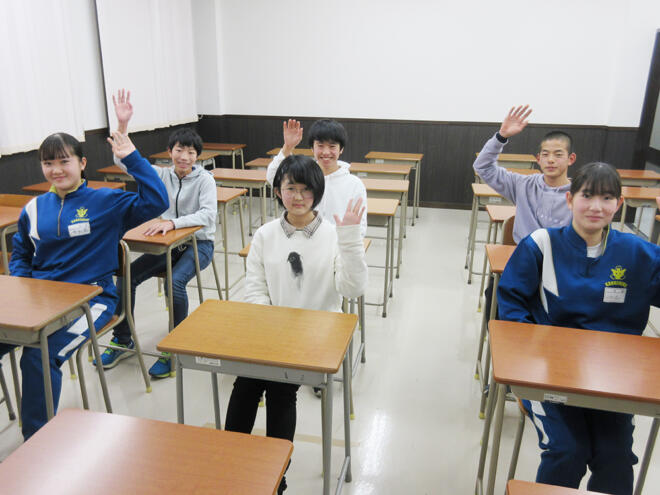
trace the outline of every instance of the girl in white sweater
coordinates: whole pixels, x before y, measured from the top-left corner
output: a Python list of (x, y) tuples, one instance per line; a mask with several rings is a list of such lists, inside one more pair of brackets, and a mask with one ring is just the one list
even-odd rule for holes
[[(314, 209), (323, 196), (325, 180), (322, 171), (313, 159), (299, 155), (291, 155), (284, 159), (278, 169), (273, 181), (274, 190), (285, 211), (281, 217), (264, 225), (255, 233), (247, 260), (246, 291), (245, 302), (340, 312), (342, 297), (356, 297), (364, 293), (367, 281), (367, 272), (362, 238), (360, 234), (360, 221), (365, 211), (360, 198), (353, 204), (349, 201), (343, 219), (334, 214), (335, 226), (321, 217)], [(296, 423), (296, 396), (299, 385), (240, 377), (236, 377), (227, 412), (226, 430), (248, 433), (252, 431), (260, 397), (266, 392), (267, 436), (293, 440)], [(277, 493), (282, 493), (287, 486), (284, 477)]]

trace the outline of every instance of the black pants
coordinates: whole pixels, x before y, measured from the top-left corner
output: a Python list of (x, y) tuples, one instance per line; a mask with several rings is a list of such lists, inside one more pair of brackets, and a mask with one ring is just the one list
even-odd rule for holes
[[(260, 399), (265, 390), (266, 396), (266, 407), (267, 419), (266, 436), (285, 439), (293, 441), (296, 425), (296, 410), (297, 392), (300, 386), (295, 384), (283, 383), (243, 377), (236, 377), (228, 406), (225, 429), (229, 431), (235, 431), (250, 434), (253, 428)], [(282, 493), (286, 487), (286, 482), (284, 476), (277, 493)]]
[[(488, 278), (488, 283), (484, 293), (485, 304), (483, 309), (485, 312), (487, 320), (489, 320), (493, 294), (494, 278), (491, 274)], [(495, 314), (494, 319), (498, 319), (498, 307)]]

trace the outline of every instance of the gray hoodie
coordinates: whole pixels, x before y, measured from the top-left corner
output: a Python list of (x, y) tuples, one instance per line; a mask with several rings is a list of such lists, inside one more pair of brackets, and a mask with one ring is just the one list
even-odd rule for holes
[(523, 175), (511, 172), (497, 165), (497, 159), (506, 144), (499, 141), (495, 135), (487, 141), (473, 165), (475, 172), (490, 186), (498, 193), (513, 202), (516, 206), (516, 214), (513, 232), (514, 241), (518, 243), (525, 237), (540, 228), (559, 227), (566, 226), (571, 223), (572, 215), (567, 205), (566, 194), (570, 189), (570, 184), (558, 187), (550, 187), (545, 183), (543, 174)]

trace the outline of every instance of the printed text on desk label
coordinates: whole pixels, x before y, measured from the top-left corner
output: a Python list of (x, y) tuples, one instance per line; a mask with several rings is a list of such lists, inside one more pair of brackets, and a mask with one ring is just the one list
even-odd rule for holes
[(221, 359), (203, 357), (197, 356), (195, 359), (196, 364), (215, 366), (220, 367), (221, 365)]
[(555, 394), (549, 393), (544, 393), (544, 401), (545, 401), (553, 403), (557, 403), (566, 404), (567, 402), (567, 397), (562, 395)]

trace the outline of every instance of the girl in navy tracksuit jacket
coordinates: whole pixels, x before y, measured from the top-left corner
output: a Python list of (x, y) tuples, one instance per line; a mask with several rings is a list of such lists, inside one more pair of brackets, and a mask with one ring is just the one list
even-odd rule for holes
[[(499, 317), (506, 320), (640, 335), (646, 326), (651, 305), (660, 306), (660, 248), (633, 235), (619, 232), (610, 228), (612, 217), (622, 203), (620, 178), (614, 168), (604, 163), (590, 163), (582, 168), (573, 181), (567, 199), (573, 218), (570, 226), (553, 229), (540, 229), (523, 239), (510, 259), (502, 276), (498, 290)], [(588, 490), (618, 495), (631, 494), (633, 485), (633, 465), (638, 461), (632, 450), (633, 415), (532, 401), (522, 401), (537, 428), (542, 455), (536, 482), (577, 488), (588, 466), (592, 474), (587, 486)]]
[[(38, 151), (44, 175), (51, 184), (50, 191), (31, 200), (21, 213), (17, 232), (13, 238), (13, 251), (10, 266), (10, 275), (102, 286), (103, 292), (89, 302), (95, 328), (100, 329), (112, 318), (118, 299), (112, 276), (118, 266), (118, 243), (126, 231), (160, 214), (167, 209), (169, 202), (165, 188), (147, 160), (138, 153), (128, 137), (115, 133), (109, 141), (115, 154), (120, 157), (138, 184), (138, 194), (105, 188), (94, 190), (88, 187), (82, 175), (86, 164), (81, 145), (74, 137), (64, 133), (57, 133), (46, 138)], [(40, 349), (24, 347), (21, 360), (22, 381), (22, 431), (26, 440), (47, 422)], [(86, 339), (89, 335), (86, 318), (83, 316), (49, 336), (48, 341), (54, 405), (57, 409), (61, 386), (61, 366)], [(14, 346), (0, 344), (0, 357)]]

